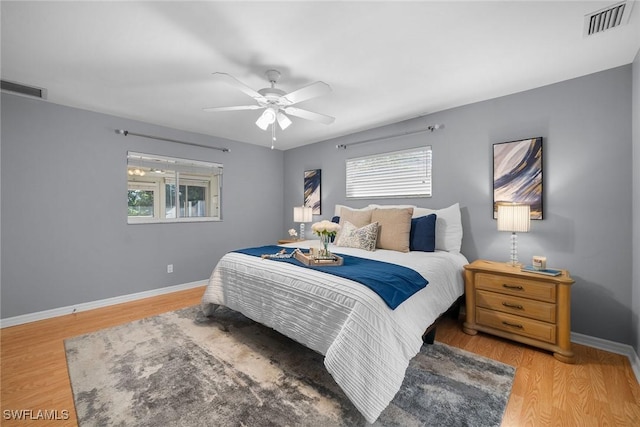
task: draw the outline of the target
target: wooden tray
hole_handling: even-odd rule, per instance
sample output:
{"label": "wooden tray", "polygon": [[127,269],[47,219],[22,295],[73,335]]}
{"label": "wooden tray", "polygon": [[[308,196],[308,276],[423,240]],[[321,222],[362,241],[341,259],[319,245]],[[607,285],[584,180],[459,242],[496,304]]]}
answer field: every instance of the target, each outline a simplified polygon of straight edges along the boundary
{"label": "wooden tray", "polygon": [[300,251],[297,251],[294,256],[299,261],[308,266],[339,266],[343,264],[343,258],[337,255],[332,255],[333,258],[329,259],[318,259],[314,258],[308,253],[304,253]]}

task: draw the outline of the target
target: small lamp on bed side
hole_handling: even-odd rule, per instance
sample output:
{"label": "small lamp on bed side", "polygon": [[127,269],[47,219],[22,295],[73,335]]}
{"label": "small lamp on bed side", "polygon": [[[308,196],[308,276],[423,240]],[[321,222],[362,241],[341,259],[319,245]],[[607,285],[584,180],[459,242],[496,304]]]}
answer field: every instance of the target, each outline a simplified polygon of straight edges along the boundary
{"label": "small lamp on bed side", "polygon": [[529,232],[530,228],[530,206],[526,204],[502,202],[498,202],[497,207],[497,227],[498,231],[511,231],[511,249],[509,265],[514,266],[518,266],[517,245],[517,232]]}
{"label": "small lamp on bed side", "polygon": [[298,207],[294,207],[294,222],[300,223],[300,239],[305,241],[305,222],[312,222],[312,207],[300,206]]}

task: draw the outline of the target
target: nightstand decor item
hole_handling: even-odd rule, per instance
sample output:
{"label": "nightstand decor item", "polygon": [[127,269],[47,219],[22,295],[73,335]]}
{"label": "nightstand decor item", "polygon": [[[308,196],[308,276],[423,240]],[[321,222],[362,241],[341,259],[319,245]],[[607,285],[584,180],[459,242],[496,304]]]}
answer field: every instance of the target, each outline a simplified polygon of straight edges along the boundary
{"label": "nightstand decor item", "polygon": [[532,267],[537,270],[545,270],[546,268],[546,257],[542,256],[533,256],[532,261]]}
{"label": "nightstand decor item", "polygon": [[301,206],[299,207],[294,207],[294,222],[300,223],[300,239],[305,241],[305,222],[312,222],[312,207]]}
{"label": "nightstand decor item", "polygon": [[557,276],[561,274],[562,274],[562,270],[561,270],[546,268],[543,269],[534,267],[534,266],[527,265],[521,267],[521,271],[526,272],[528,272],[538,274],[542,274],[552,276]]}
{"label": "nightstand decor item", "polygon": [[529,272],[497,262],[482,260],[477,260],[464,267],[465,281],[466,319],[463,325],[463,332],[475,336],[478,331],[495,335],[547,350],[552,351],[555,358],[562,362],[574,363],[574,354],[571,347],[570,332],[571,287],[574,282],[567,270],[558,270],[558,275],[546,275],[540,270]]}
{"label": "nightstand decor item", "polygon": [[530,228],[530,206],[526,204],[500,202],[497,205],[497,227],[498,231],[506,231],[511,232],[511,248],[509,265],[514,266],[519,266],[517,252],[517,232],[529,232]]}

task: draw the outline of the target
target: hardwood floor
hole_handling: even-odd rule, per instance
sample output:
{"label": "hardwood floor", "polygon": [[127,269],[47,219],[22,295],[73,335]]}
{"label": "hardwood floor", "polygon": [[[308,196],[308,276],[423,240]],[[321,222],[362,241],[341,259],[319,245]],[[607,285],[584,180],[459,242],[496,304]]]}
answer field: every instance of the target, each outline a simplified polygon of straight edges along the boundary
{"label": "hardwood floor", "polygon": [[[461,321],[446,317],[438,323],[436,340],[515,366],[517,371],[510,399],[503,420],[502,426],[640,426],[640,388],[626,357],[575,344],[576,364],[570,365],[559,362],[549,353],[481,333],[475,336],[465,335],[461,329]],[[204,287],[188,290],[137,301],[7,328],[0,330],[1,348],[1,426],[56,426],[77,425],[71,388],[68,376],[63,343],[64,339],[199,303]],[[43,411],[53,414],[57,421],[7,419],[12,411],[17,411],[28,418],[44,417]]]}
{"label": "hardwood floor", "polygon": [[555,359],[551,353],[482,333],[471,337],[460,330],[462,322],[449,318],[443,318],[438,325],[436,340],[517,367],[516,375],[508,405],[501,426],[640,426],[640,386],[626,357],[577,344],[572,345],[576,357],[575,364],[565,364]]}

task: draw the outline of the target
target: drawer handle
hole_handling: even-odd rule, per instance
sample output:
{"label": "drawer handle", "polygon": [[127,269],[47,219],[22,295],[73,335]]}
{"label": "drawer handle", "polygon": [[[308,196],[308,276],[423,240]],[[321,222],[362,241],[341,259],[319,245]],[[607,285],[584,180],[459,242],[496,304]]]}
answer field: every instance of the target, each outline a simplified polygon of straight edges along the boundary
{"label": "drawer handle", "polygon": [[514,309],[523,310],[523,306],[518,304],[513,304],[505,302],[502,302],[502,305],[506,307]]}
{"label": "drawer handle", "polygon": [[518,285],[513,285],[503,284],[503,287],[508,289],[515,290],[523,290],[524,288],[522,286]]}
{"label": "drawer handle", "polygon": [[507,326],[514,327],[519,329],[523,329],[523,326],[519,324],[515,324],[504,321],[502,321],[503,324]]}

